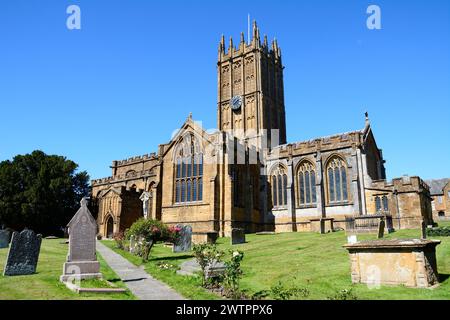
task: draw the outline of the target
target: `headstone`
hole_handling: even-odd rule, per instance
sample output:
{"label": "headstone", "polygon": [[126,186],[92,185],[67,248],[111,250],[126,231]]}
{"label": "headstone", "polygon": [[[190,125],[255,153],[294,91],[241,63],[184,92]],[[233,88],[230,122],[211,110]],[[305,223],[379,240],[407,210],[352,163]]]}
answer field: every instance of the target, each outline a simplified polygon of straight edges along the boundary
{"label": "headstone", "polygon": [[353,244],[358,242],[357,239],[357,235],[350,235],[347,237],[348,243],[349,244]]}
{"label": "headstone", "polygon": [[130,238],[129,252],[133,254],[135,253],[135,249],[136,243],[134,235],[131,235]]}
{"label": "headstone", "polygon": [[384,237],[385,223],[384,219],[380,219],[378,227],[378,239],[380,239]]}
{"label": "headstone", "polygon": [[31,230],[26,229],[19,233],[15,231],[12,236],[11,245],[8,254],[7,260],[3,274],[6,276],[27,275],[35,273],[38,261],[42,237],[40,234],[37,235]]}
{"label": "headstone", "polygon": [[63,267],[63,274],[60,278],[60,281],[64,282],[72,278],[79,280],[97,278],[101,278],[100,266],[96,256],[96,244],[97,224],[87,207],[87,202],[84,197],[81,201],[81,206],[80,208],[68,224],[69,232],[69,251],[66,262]]}
{"label": "headstone", "polygon": [[192,240],[192,227],[188,225],[183,226],[179,225],[176,226],[181,229],[180,232],[180,236],[177,242],[177,243],[174,244],[173,248],[173,252],[176,253],[183,252],[187,252],[191,250]]}
{"label": "headstone", "polygon": [[245,230],[240,228],[234,228],[232,229],[231,238],[231,243],[232,245],[245,243],[246,242],[245,237]]}
{"label": "headstone", "polygon": [[425,222],[426,221],[422,221],[421,228],[421,237],[422,239],[426,239],[427,237],[427,226]]}
{"label": "headstone", "polygon": [[212,263],[208,264],[205,268],[205,278],[207,279],[214,278],[218,278],[222,277],[225,273],[226,269],[226,266],[224,262],[218,261],[213,261]]}
{"label": "headstone", "polygon": [[0,249],[3,248],[7,248],[9,245],[10,240],[11,236],[11,232],[8,230],[0,230]]}

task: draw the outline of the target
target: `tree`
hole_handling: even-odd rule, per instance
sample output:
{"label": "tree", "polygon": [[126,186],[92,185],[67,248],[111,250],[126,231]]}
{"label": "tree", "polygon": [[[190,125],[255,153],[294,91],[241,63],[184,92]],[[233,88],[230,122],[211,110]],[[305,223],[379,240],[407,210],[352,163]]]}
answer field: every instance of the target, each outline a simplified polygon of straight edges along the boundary
{"label": "tree", "polygon": [[41,151],[35,151],[30,154],[15,156],[12,161],[8,160],[0,162],[0,223],[16,230],[20,230],[26,227],[40,233],[57,235],[61,233],[61,227],[65,227],[78,208],[80,199],[89,194],[89,177],[86,171],[77,172],[78,165],[62,156],[48,155]]}

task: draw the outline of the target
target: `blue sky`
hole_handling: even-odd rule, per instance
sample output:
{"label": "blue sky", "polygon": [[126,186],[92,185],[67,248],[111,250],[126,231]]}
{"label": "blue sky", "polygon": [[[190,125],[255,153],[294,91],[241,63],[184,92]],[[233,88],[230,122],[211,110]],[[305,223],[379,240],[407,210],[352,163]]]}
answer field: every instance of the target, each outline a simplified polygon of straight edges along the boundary
{"label": "blue sky", "polygon": [[[38,149],[50,154],[64,155],[76,162],[94,178],[109,176],[111,161],[156,151],[158,144],[168,142],[173,131],[180,127],[190,112],[208,128],[216,128],[216,70],[217,48],[222,33],[238,41],[240,32],[247,30],[247,14],[258,21],[262,33],[277,39],[282,50],[285,69],[285,95],[288,142],[294,142],[362,128],[364,124],[364,111],[368,111],[377,141],[385,156],[388,178],[409,174],[429,178],[450,177],[450,47],[450,0],[387,1],[373,0],[246,1],[230,0],[223,6],[224,1],[45,0],[41,1],[1,0],[0,9],[0,161]],[[380,6],[382,14],[382,30],[368,30],[366,26],[366,9],[371,3]],[[68,30],[66,26],[66,8],[73,3],[81,7],[81,30]]]}

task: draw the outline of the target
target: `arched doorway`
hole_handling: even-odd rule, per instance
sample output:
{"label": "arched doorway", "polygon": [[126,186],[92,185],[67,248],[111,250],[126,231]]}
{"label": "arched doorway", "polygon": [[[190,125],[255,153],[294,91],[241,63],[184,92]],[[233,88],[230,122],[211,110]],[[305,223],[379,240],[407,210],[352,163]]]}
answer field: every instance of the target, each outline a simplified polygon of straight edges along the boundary
{"label": "arched doorway", "polygon": [[113,239],[114,227],[114,222],[112,216],[109,216],[107,220],[106,227],[106,237],[111,239],[112,237]]}

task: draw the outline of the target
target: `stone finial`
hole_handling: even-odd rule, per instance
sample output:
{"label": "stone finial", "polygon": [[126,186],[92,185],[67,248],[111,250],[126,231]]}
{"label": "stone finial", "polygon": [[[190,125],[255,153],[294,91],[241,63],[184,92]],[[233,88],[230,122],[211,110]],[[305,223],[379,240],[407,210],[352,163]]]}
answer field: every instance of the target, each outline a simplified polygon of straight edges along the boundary
{"label": "stone finial", "polygon": [[245,42],[244,32],[241,32],[240,38],[240,42],[242,43],[246,43]]}
{"label": "stone finial", "polygon": [[369,124],[370,123],[369,114],[366,110],[365,115],[365,120],[366,124]]}
{"label": "stone finial", "polygon": [[190,112],[188,118],[190,120],[192,120],[192,112]]}
{"label": "stone finial", "polygon": [[87,206],[88,202],[89,197],[88,199],[88,197],[83,197],[80,202],[81,207]]}

